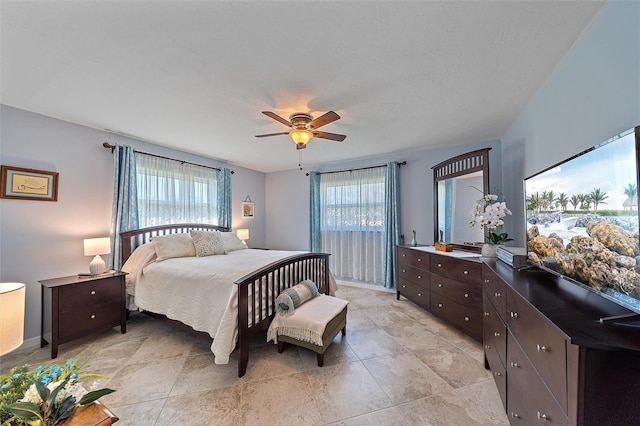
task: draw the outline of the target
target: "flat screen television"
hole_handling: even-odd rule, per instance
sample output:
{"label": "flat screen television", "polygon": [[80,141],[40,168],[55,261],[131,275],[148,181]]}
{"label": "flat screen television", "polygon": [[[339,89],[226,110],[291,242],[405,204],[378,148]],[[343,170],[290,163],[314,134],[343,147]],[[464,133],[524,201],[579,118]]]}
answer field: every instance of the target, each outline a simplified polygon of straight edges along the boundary
{"label": "flat screen television", "polygon": [[639,210],[638,189],[639,185],[640,125],[548,168],[524,180],[527,246],[527,256],[529,261],[548,271],[566,278],[633,311],[637,320],[640,310],[640,263]]}

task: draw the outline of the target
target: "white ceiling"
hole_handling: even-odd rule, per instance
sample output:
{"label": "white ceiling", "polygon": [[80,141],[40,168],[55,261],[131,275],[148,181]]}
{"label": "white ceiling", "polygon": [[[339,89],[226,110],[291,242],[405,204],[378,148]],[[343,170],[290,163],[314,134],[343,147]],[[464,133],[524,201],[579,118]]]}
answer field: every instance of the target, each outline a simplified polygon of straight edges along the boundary
{"label": "white ceiling", "polygon": [[266,109],[287,118],[294,112],[307,112],[316,116],[333,109],[343,118],[320,129],[348,135],[343,143],[313,138],[304,152],[304,163],[308,165],[499,139],[562,59],[602,5],[602,1],[376,1],[253,1],[0,1],[1,28],[1,103],[99,129],[107,129],[264,172],[296,168],[299,157],[288,135],[257,139],[256,134],[286,131],[286,127],[260,113]]}

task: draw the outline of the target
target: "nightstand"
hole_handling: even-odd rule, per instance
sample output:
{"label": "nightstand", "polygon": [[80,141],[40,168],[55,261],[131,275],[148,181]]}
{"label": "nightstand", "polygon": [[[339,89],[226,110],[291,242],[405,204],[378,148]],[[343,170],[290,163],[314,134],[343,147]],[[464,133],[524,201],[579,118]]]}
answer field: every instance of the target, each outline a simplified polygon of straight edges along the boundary
{"label": "nightstand", "polygon": [[45,289],[51,289],[51,326],[52,330],[51,357],[56,359],[58,351],[58,345],[86,335],[93,332],[106,331],[120,324],[121,333],[126,333],[126,301],[125,272],[116,271],[111,273],[102,274],[94,276],[80,276],[76,275],[39,281],[41,285],[41,348],[49,343],[44,338],[44,327]]}

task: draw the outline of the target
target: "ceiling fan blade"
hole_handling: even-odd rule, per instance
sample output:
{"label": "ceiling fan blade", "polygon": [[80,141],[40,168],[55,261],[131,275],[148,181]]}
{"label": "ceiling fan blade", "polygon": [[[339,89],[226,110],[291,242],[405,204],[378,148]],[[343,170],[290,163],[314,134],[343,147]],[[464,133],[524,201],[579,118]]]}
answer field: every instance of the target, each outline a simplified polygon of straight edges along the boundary
{"label": "ceiling fan blade", "polygon": [[289,121],[272,112],[268,111],[263,111],[262,113],[275,120],[289,127],[293,124]]}
{"label": "ceiling fan blade", "polygon": [[313,133],[314,137],[322,138],[340,142],[344,141],[346,139],[346,135],[337,134],[333,133],[318,131],[314,131]]}
{"label": "ceiling fan blade", "polygon": [[262,137],[266,137],[280,135],[287,135],[290,133],[288,132],[281,132],[277,133],[273,133],[267,134],[256,135],[254,136],[260,138]]}
{"label": "ceiling fan blade", "polygon": [[307,125],[313,129],[316,129],[327,124],[328,124],[341,118],[338,114],[333,111],[330,111],[311,121],[311,122]]}

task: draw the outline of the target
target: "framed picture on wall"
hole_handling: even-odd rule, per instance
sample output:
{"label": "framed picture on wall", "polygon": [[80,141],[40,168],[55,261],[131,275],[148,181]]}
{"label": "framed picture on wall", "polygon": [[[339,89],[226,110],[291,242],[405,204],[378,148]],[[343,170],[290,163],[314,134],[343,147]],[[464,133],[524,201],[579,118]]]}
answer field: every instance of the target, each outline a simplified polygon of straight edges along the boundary
{"label": "framed picture on wall", "polygon": [[53,172],[36,170],[2,165],[0,169],[0,198],[16,199],[50,201],[57,201],[58,185],[58,172]]}
{"label": "framed picture on wall", "polygon": [[254,203],[252,202],[242,202],[242,217],[245,218],[254,218]]}

